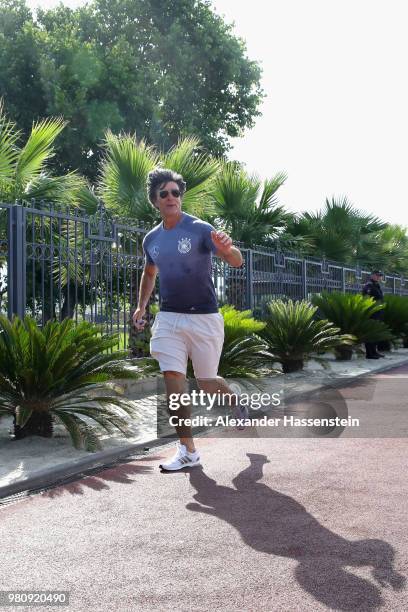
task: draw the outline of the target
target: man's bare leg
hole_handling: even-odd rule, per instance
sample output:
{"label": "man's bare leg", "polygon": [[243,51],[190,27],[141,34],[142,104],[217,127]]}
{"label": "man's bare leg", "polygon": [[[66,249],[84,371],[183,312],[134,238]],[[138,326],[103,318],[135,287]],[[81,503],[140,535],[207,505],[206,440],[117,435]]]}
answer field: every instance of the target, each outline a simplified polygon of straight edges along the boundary
{"label": "man's bare leg", "polygon": [[[173,394],[180,395],[186,392],[186,377],[182,373],[174,371],[164,371],[164,376],[167,398]],[[192,430],[191,426],[182,425],[174,427],[181,443],[186,447],[187,451],[192,453],[196,451],[192,434]],[[191,405],[186,406],[182,406],[177,410],[168,410],[172,415],[177,416],[183,419],[191,418]]]}
{"label": "man's bare leg", "polygon": [[219,376],[215,378],[211,379],[197,379],[197,383],[200,389],[203,389],[206,393],[215,394],[219,393],[226,396],[225,400],[231,408],[236,406],[238,402],[237,400],[236,393],[231,389],[223,378]]}

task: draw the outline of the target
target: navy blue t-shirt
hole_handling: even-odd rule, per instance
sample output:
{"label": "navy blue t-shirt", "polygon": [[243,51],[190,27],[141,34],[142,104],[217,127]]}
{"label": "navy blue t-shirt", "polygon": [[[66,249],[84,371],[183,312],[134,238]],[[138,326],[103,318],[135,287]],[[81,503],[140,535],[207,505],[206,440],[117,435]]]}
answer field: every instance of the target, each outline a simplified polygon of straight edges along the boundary
{"label": "navy blue t-shirt", "polygon": [[150,231],[143,240],[143,247],[146,263],[156,265],[159,271],[160,293],[160,307],[161,311],[195,314],[205,314],[218,312],[218,308],[214,285],[212,279],[212,255],[217,250],[211,238],[211,231],[215,229],[208,223],[186,213],[182,213],[182,217],[173,229],[164,229],[162,222]]}

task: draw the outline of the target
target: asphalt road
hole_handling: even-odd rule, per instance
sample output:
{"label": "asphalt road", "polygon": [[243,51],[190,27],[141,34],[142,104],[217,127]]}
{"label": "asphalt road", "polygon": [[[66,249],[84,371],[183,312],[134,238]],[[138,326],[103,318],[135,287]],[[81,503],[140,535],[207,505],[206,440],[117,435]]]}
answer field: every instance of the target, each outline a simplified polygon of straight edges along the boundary
{"label": "asphalt road", "polygon": [[[370,610],[404,611],[408,610],[407,465],[408,438],[404,437],[372,438],[248,438],[246,432],[230,438],[200,438],[199,443],[205,467],[162,475],[157,464],[174,451],[169,447],[155,454],[115,466],[93,475],[1,507],[1,590],[53,590],[70,592],[70,604],[63,610],[170,611],[269,611]],[[375,413],[389,411],[394,421],[406,412],[408,389],[408,366],[379,375],[375,387],[363,400]],[[360,403],[351,385],[341,390],[344,397]],[[8,609],[29,610],[33,608],[15,606]]]}

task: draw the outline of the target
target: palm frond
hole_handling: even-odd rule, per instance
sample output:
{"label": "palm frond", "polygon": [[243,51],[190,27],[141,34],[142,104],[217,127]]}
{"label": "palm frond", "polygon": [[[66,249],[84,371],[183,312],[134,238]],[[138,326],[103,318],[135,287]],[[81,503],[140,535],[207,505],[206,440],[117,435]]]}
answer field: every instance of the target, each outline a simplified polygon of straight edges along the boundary
{"label": "palm frond", "polygon": [[214,204],[216,218],[233,239],[238,240],[249,246],[265,243],[278,236],[282,228],[286,225],[288,216],[283,207],[278,205],[276,192],[286,179],[286,174],[280,173],[273,178],[262,183],[258,177],[249,175],[243,170],[232,163],[227,163],[222,166],[213,183],[211,194]]}
{"label": "palm frond", "polygon": [[280,172],[270,179],[266,179],[264,182],[259,204],[261,209],[269,209],[277,204],[276,198],[276,194],[279,188],[286,182],[287,178],[287,173]]}
{"label": "palm frond", "polygon": [[373,246],[376,234],[384,228],[386,224],[373,215],[360,211],[353,206],[345,196],[336,198],[332,196],[331,200],[326,199],[324,210],[315,213],[311,212],[305,212],[289,220],[287,229],[288,233],[296,237],[304,239],[305,252],[316,257],[322,257],[338,262],[354,264],[358,262],[369,262],[376,250]]}
{"label": "palm frond", "polygon": [[101,449],[102,447],[97,430],[87,424],[80,418],[74,414],[70,414],[65,411],[61,410],[55,412],[57,419],[64,425],[70,436],[73,444],[76,449],[84,448],[90,452],[94,452]]}
{"label": "palm frond", "polygon": [[171,148],[169,152],[160,156],[160,161],[162,166],[169,168],[182,175],[186,183],[188,191],[198,187],[202,189],[204,184],[210,179],[214,177],[218,171],[221,163],[216,159],[203,152],[198,138],[190,137],[188,138],[180,139],[177,144]]}
{"label": "palm frond", "polygon": [[27,141],[21,150],[16,164],[15,177],[16,186],[18,191],[24,192],[29,182],[40,176],[45,164],[54,154],[53,144],[55,140],[64,128],[67,123],[61,118],[51,118],[34,123],[30,134]]}
{"label": "palm frond", "polygon": [[90,191],[85,179],[75,172],[71,172],[65,175],[57,177],[51,176],[43,172],[28,182],[24,190],[24,198],[29,201],[33,199],[38,200],[43,200],[66,207],[71,206],[77,207],[82,206],[92,210],[90,204],[97,201]]}
{"label": "palm frond", "polygon": [[134,218],[149,221],[158,217],[147,198],[146,189],[146,180],[148,173],[158,164],[158,157],[153,148],[149,146],[143,141],[137,141],[135,136],[127,135],[116,136],[112,132],[108,131],[105,138],[106,154],[101,167],[100,178],[97,191],[109,208],[124,215],[128,215]]}
{"label": "palm frond", "polygon": [[213,200],[210,193],[210,185],[208,180],[207,182],[195,186],[190,189],[187,189],[183,197],[182,209],[188,213],[203,219],[211,220],[216,211]]}
{"label": "palm frond", "polygon": [[20,136],[20,132],[16,130],[15,124],[7,118],[4,111],[4,107],[2,99],[0,99],[0,199],[6,199],[6,194],[14,179],[15,165],[18,158],[18,150],[17,143]]}

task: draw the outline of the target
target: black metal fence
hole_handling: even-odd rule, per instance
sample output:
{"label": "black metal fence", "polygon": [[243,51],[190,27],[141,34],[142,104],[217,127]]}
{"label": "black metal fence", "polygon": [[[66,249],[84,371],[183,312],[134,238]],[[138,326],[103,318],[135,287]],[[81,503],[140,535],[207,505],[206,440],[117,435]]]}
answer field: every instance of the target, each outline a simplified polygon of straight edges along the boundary
{"label": "black metal fence", "polygon": [[[17,204],[0,204],[0,310],[9,316],[31,314],[43,325],[47,320],[70,317],[77,321],[86,320],[102,324],[106,330],[120,332],[126,347],[131,315],[136,304],[140,278],[143,266],[142,240],[147,230],[142,226],[131,225],[110,218],[101,202],[95,215],[91,217],[75,212],[57,210],[47,205],[25,206]],[[359,292],[369,275],[369,271],[311,258],[304,259],[296,255],[265,248],[248,249],[241,247],[244,258],[243,268],[232,268],[218,258],[214,259],[213,276],[219,304],[231,303],[239,309],[251,309],[258,316],[263,314],[268,301],[280,297],[307,298],[324,290],[334,291]],[[408,296],[408,286],[402,278],[385,275],[384,292]],[[156,291],[152,301],[158,300]]]}
{"label": "black metal fence", "polygon": [[[245,256],[245,268],[243,272],[246,282],[246,293],[241,307],[250,308],[257,315],[262,315],[268,302],[276,298],[309,299],[313,294],[325,291],[338,291],[352,293],[360,293],[363,285],[370,278],[370,270],[365,270],[359,267],[349,267],[333,262],[310,257],[304,258],[293,254],[261,247],[254,249],[243,249]],[[408,288],[407,279],[385,274],[383,285],[383,292],[408,296]]]}

